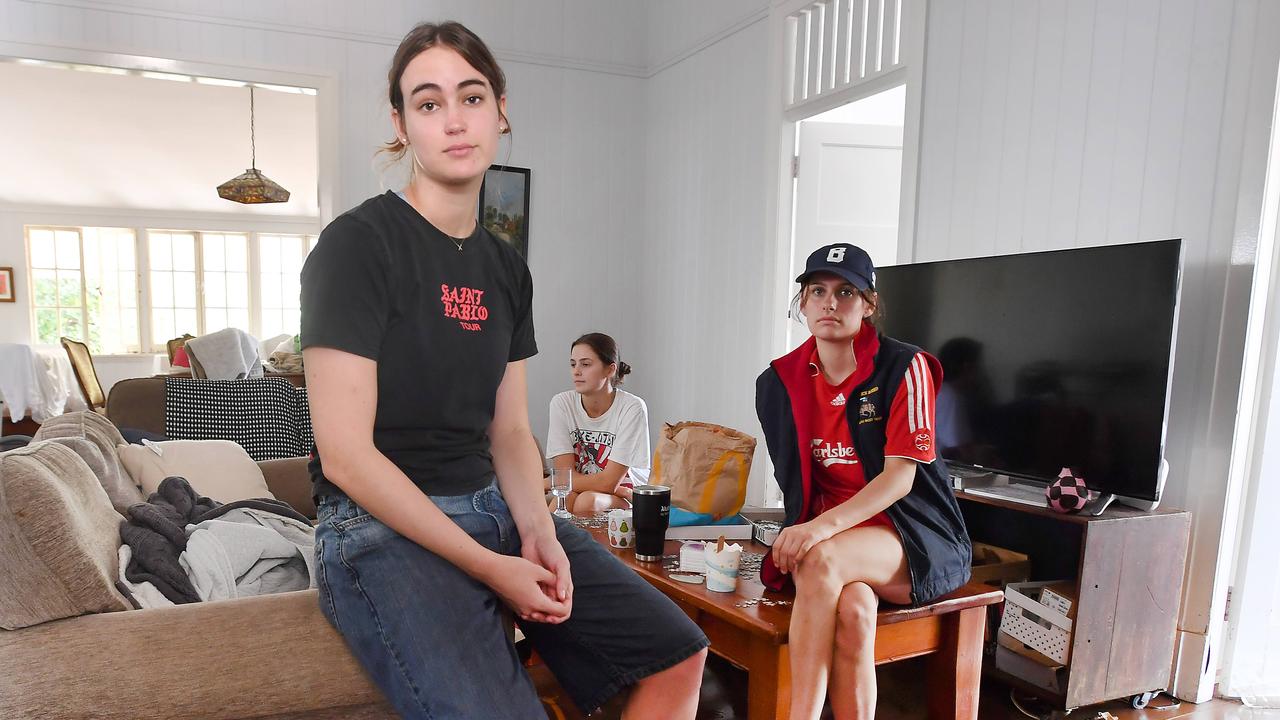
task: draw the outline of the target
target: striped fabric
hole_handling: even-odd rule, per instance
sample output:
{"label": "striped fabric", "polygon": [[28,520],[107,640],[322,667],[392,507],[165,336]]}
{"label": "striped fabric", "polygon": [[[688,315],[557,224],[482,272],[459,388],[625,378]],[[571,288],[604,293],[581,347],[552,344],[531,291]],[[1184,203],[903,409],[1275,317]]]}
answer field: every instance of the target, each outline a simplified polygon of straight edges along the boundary
{"label": "striped fabric", "polygon": [[905,379],[907,407],[908,430],[913,433],[922,430],[933,431],[934,391],[930,373],[923,355],[917,354],[910,364]]}

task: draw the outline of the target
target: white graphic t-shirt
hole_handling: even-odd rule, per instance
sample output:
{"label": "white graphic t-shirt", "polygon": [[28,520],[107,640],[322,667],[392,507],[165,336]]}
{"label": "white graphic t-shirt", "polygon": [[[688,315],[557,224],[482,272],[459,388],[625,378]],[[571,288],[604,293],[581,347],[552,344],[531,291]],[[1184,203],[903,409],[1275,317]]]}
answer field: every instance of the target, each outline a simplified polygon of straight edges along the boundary
{"label": "white graphic t-shirt", "polygon": [[585,474],[595,474],[605,469],[611,461],[621,463],[629,468],[629,477],[623,481],[642,485],[648,481],[651,457],[648,431],[647,407],[641,398],[622,390],[616,390],[614,400],[608,411],[594,419],[587,415],[578,392],[570,390],[556,395],[551,399],[546,452],[548,458],[570,453],[575,455],[575,471]]}

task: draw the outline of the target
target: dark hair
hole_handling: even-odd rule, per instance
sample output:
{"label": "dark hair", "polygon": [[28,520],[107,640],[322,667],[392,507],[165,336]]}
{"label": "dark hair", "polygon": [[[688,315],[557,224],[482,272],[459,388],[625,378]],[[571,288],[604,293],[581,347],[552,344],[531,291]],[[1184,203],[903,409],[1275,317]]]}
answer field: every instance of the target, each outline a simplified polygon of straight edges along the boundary
{"label": "dark hair", "polygon": [[[883,301],[874,290],[866,290],[855,288],[865,302],[873,307],[871,315],[866,318],[879,331],[884,314]],[[804,317],[800,309],[811,284],[806,280],[792,298],[789,308],[788,317],[803,325]]]}
{"label": "dark hair", "polygon": [[[506,94],[506,77],[492,53],[482,40],[464,25],[454,21],[438,23],[421,23],[407,33],[396,50],[388,75],[390,105],[403,119],[404,111],[404,97],[399,83],[408,65],[416,56],[432,47],[439,46],[453,49],[469,64],[481,73],[489,83],[495,96],[495,101]],[[398,137],[384,144],[380,151],[391,153],[397,160],[403,155],[408,146]],[[499,105],[498,112],[510,133],[510,123]]]}
{"label": "dark hair", "polygon": [[628,364],[620,360],[617,343],[611,336],[601,333],[593,332],[584,334],[571,343],[571,350],[578,345],[588,345],[603,364],[608,365],[616,363],[617,367],[613,377],[613,384],[618,385],[622,384],[624,377],[631,373],[632,369]]}

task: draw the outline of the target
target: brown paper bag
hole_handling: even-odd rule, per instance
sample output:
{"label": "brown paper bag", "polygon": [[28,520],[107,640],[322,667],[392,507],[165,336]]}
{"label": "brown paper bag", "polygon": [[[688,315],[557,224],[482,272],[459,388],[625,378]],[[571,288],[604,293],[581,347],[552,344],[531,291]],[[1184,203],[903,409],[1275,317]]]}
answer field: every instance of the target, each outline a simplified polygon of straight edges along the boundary
{"label": "brown paper bag", "polygon": [[733,429],[711,423],[683,422],[675,424],[665,424],[654,454],[650,483],[670,486],[672,505],[693,512],[711,514],[716,520],[738,513],[745,502],[748,477],[757,441],[754,437]]}

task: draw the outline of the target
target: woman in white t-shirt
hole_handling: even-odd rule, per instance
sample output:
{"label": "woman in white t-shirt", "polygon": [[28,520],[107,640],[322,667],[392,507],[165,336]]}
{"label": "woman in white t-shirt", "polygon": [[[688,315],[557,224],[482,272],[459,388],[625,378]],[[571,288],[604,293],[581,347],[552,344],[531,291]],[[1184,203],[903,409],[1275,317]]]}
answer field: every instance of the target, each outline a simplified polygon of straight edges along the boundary
{"label": "woman in white t-shirt", "polygon": [[613,508],[629,508],[632,485],[647,483],[650,461],[647,409],[643,399],[617,388],[632,369],[618,358],[617,342],[604,333],[587,333],[571,344],[570,365],[574,389],[557,394],[551,401],[546,455],[558,471],[573,470],[573,493],[566,499],[566,506],[576,513],[592,513]]}

